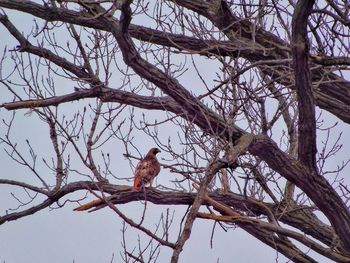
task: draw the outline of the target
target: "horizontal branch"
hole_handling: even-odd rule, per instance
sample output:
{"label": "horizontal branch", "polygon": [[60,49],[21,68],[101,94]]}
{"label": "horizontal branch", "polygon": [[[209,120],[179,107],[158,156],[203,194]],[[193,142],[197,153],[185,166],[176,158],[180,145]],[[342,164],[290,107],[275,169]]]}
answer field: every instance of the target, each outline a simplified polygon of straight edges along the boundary
{"label": "horizontal branch", "polygon": [[311,249],[324,256],[337,262],[349,262],[350,258],[337,252],[333,251],[333,248],[324,247],[305,235],[292,230],[288,229],[269,223],[257,219],[239,215],[220,215],[210,214],[200,212],[196,213],[199,218],[212,220],[236,224],[241,227],[244,226],[252,226],[255,228],[260,228],[265,230],[271,232],[271,237],[275,233],[280,234],[287,237],[290,237],[300,242]]}
{"label": "horizontal branch", "polygon": [[[258,223],[264,223],[260,220],[252,219],[237,212],[230,207],[211,198],[210,196],[206,195],[205,200],[217,211],[227,218],[227,216],[233,219],[231,222],[236,224],[244,230],[271,247],[275,249],[287,257],[295,262],[316,262],[310,257],[304,253],[285,237],[285,235],[275,235],[271,233],[271,228],[262,227],[262,224]],[[203,216],[203,213],[199,214]],[[274,225],[265,223],[269,225]]]}
{"label": "horizontal branch", "polygon": [[[209,8],[204,2],[188,5],[189,1],[177,1],[177,3],[186,7],[205,16],[215,24],[219,29],[224,30],[228,35],[233,34],[229,41],[208,41],[178,34],[173,34],[136,25],[130,25],[128,31],[131,37],[144,41],[156,44],[175,48],[179,50],[185,50],[204,55],[208,55],[213,54],[221,56],[241,56],[253,63],[259,61],[265,60],[286,59],[290,57],[291,50],[288,44],[276,36],[271,33],[258,28],[254,37],[251,31],[252,25],[250,21],[240,19],[227,10],[217,9],[226,13],[219,15]],[[330,73],[323,69],[318,69],[312,72],[312,81],[317,82],[326,75],[334,83],[320,83],[319,88],[314,90],[315,101],[318,106],[334,114],[345,122],[350,123],[350,82],[334,74]],[[31,1],[9,0],[0,0],[0,7],[18,10],[43,19],[47,21],[59,21],[97,29],[106,31],[110,31],[103,22],[96,18],[87,17],[86,13],[73,11],[63,8],[59,8],[41,5]],[[273,71],[264,69],[264,72],[269,75],[273,74],[274,76],[282,74],[280,78],[282,84],[293,87],[293,80],[288,78],[283,78],[285,70],[279,72],[275,67]],[[113,18],[116,24],[120,22],[117,19]],[[323,63],[316,59],[316,63]],[[236,34],[233,32],[241,32],[241,34]]]}
{"label": "horizontal branch", "polygon": [[[56,202],[61,198],[69,194],[79,190],[90,190],[88,189],[96,190],[100,190],[100,185],[96,183],[92,182],[86,182],[80,181],[82,182],[76,182],[68,184],[57,190],[49,192],[42,193],[49,197],[39,204],[19,212],[15,212],[7,214],[3,216],[0,216],[0,225],[1,225],[7,222],[13,221],[26,216],[31,215],[48,207]],[[11,182],[12,185],[16,185],[21,187],[25,187],[34,191],[38,192],[36,187],[27,185],[21,182]],[[105,187],[106,192],[110,192],[115,187]],[[119,190],[126,189],[130,190],[130,187],[118,187]],[[0,183],[5,184],[9,184],[8,180],[0,182]]]}
{"label": "horizontal branch", "polygon": [[[198,1],[176,0],[176,4],[180,5],[202,15],[208,19],[229,38],[232,43],[241,42],[249,46],[253,45],[259,49],[253,55],[245,53],[239,55],[253,63],[254,62],[265,60],[277,60],[291,58],[291,48],[290,44],[268,31],[258,27],[247,19],[243,19],[235,15],[227,5],[226,1],[218,1],[213,4],[208,4],[204,1]],[[323,68],[318,68],[312,72],[311,78],[313,82],[320,83],[319,88],[314,90],[315,101],[318,106],[330,112],[347,123],[350,123],[350,82],[334,74]],[[263,72],[270,76],[274,76],[278,83],[294,88],[294,78],[285,77],[286,74],[292,74],[292,69],[286,72],[285,68],[279,69],[275,67],[269,69],[265,67],[260,67]],[[320,82],[326,76],[333,83]],[[259,51],[263,49],[262,53]]]}
{"label": "horizontal branch", "polygon": [[40,107],[57,106],[64,103],[76,101],[87,98],[98,98],[105,102],[114,102],[134,106],[140,108],[148,109],[153,110],[166,110],[177,114],[181,114],[181,108],[169,97],[142,96],[131,92],[104,87],[105,88],[87,89],[77,89],[72,93],[64,95],[51,97],[44,99],[39,99],[27,100],[4,103],[0,106],[8,110],[27,109],[35,108]]}
{"label": "horizontal branch", "polygon": [[[233,208],[250,216],[259,216],[264,215],[268,217],[266,207],[282,222],[298,229],[322,242],[328,246],[335,247],[340,251],[346,251],[334,240],[335,234],[331,227],[324,224],[313,215],[309,207],[297,205],[287,208],[281,203],[268,203],[234,193],[225,193],[215,192],[209,194],[210,198]],[[115,205],[128,203],[138,201],[144,201],[146,196],[148,201],[158,205],[181,205],[188,206],[192,205],[197,193],[173,192],[166,192],[157,190],[153,188],[146,188],[146,195],[142,192],[131,191],[131,186],[104,184],[98,184],[88,181],[81,181],[68,184],[54,192],[42,193],[50,197],[42,203],[38,205],[22,211],[8,214],[0,217],[0,225],[6,222],[12,221],[35,213],[51,205],[67,195],[80,190],[95,191],[102,191],[106,194],[111,194],[107,198],[109,202]],[[91,205],[84,207],[91,210],[90,212],[98,210],[107,206],[106,202],[102,201],[98,202],[94,200]],[[35,186],[28,186],[20,182],[10,182],[7,180],[0,183],[7,184],[9,183],[20,187],[24,187],[39,192]],[[203,205],[210,205],[204,199]]]}
{"label": "horizontal branch", "polygon": [[296,185],[307,194],[307,195],[326,216],[328,218],[336,232],[340,238],[344,243],[345,248],[350,251],[350,236],[347,234],[350,233],[350,211],[334,189],[332,187],[325,178],[312,171],[307,167],[288,155],[288,154],[280,150],[276,143],[266,136],[261,135],[256,137],[255,143],[253,143],[249,149],[250,153],[259,157],[267,163],[269,167],[276,171],[288,180]]}
{"label": "horizontal branch", "polygon": [[271,224],[254,218],[250,218],[245,216],[232,215],[228,216],[221,216],[199,212],[197,214],[198,218],[207,219],[229,223],[234,223],[241,227],[245,225],[250,225],[256,228],[260,228],[272,232],[271,236],[275,233],[290,237],[300,242],[311,249],[324,256],[337,262],[350,262],[350,257],[346,256],[334,251],[334,249],[330,248],[324,247],[308,237],[295,231]]}
{"label": "horizontal branch", "polygon": [[[250,216],[259,216],[263,215],[268,216],[266,208],[274,214],[282,222],[299,229],[305,233],[315,238],[329,246],[334,246],[339,245],[334,243],[334,236],[336,235],[333,229],[319,220],[318,220],[309,207],[297,205],[285,207],[284,203],[268,203],[234,193],[225,193],[215,192],[208,194],[212,199],[229,206]],[[153,188],[146,188],[147,201],[157,205],[183,205],[188,206],[192,205],[197,193],[175,192],[166,192],[157,190]],[[145,196],[143,192],[136,192],[130,191],[130,187],[126,186],[106,185],[102,187],[104,192],[111,194],[107,199],[111,203],[117,205],[137,201],[141,201],[145,200]],[[79,211],[88,210],[91,212],[107,207],[106,202],[93,200],[93,201],[74,209]],[[209,205],[206,201],[201,205]],[[344,251],[344,249],[340,248],[338,249]],[[84,181],[84,184],[89,183]]]}
{"label": "horizontal branch", "polygon": [[0,225],[5,224],[3,223],[7,222],[19,219],[20,218],[31,215],[48,207],[58,200],[54,200],[49,198],[37,205],[24,210],[23,211],[10,213],[3,216],[0,216]]}
{"label": "horizontal branch", "polygon": [[32,191],[46,195],[46,196],[50,194],[49,193],[48,191],[38,187],[31,185],[30,185],[26,183],[13,180],[4,179],[0,179],[0,186],[1,184],[6,185],[12,185],[21,187]]}
{"label": "horizontal branch", "polygon": [[350,58],[348,57],[332,57],[315,55],[311,55],[310,58],[312,62],[325,66],[340,66],[345,65],[350,66]]}

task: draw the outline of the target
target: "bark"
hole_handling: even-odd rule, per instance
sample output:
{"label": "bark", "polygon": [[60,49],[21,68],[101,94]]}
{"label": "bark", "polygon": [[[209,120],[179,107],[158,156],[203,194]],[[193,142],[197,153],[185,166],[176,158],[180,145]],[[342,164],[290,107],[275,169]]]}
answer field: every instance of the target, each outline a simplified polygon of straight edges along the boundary
{"label": "bark", "polygon": [[317,150],[316,143],[316,125],[314,99],[309,73],[309,46],[307,34],[307,24],[310,13],[315,1],[298,1],[295,7],[292,22],[292,47],[294,74],[298,105],[299,112],[298,129],[298,159],[310,169],[316,172],[317,171],[316,162],[316,154]]}
{"label": "bark", "polygon": [[[114,89],[106,85],[86,67],[78,66],[47,49],[33,45],[22,34],[9,20],[7,16],[0,14],[0,21],[19,42],[18,51],[28,53],[45,59],[60,67],[73,79],[89,83],[90,89],[75,88],[75,91],[66,95],[5,103],[0,106],[8,110],[43,108],[86,98],[99,98],[103,102],[114,102],[150,110],[168,111],[185,119],[196,126],[205,134],[237,150],[225,160],[219,159],[209,167],[197,194],[192,193],[164,192],[146,188],[145,193],[133,192],[127,186],[114,186],[101,182],[97,184],[86,182],[79,182],[63,185],[63,162],[55,129],[56,122],[51,119],[50,128],[58,165],[56,171],[57,184],[55,190],[47,190],[10,180],[0,180],[0,184],[9,184],[25,188],[47,197],[45,201],[40,204],[19,212],[8,214],[0,218],[0,224],[35,213],[51,205],[67,194],[80,190],[94,190],[113,195],[75,209],[79,211],[87,209],[98,210],[108,205],[127,222],[135,226],[134,222],[122,217],[119,210],[113,205],[145,200],[161,205],[192,205],[186,220],[185,227],[176,244],[165,242],[166,246],[174,248],[172,262],[177,262],[180,254],[191,233],[192,227],[200,207],[218,202],[226,206],[220,210],[220,206],[215,207],[223,216],[216,219],[236,224],[266,244],[274,248],[296,262],[313,262],[312,258],[302,252],[284,236],[293,237],[332,259],[346,262],[350,249],[350,212],[343,200],[328,181],[318,173],[316,165],[316,133],[315,104],[329,111],[350,124],[350,82],[329,72],[328,67],[313,67],[317,64],[325,66],[350,63],[347,58],[334,58],[328,59],[310,56],[307,35],[307,23],[314,1],[299,1],[296,5],[292,23],[292,44],[287,43],[271,33],[258,28],[253,32],[251,23],[234,15],[225,1],[194,1],[180,0],[174,2],[205,17],[227,36],[229,41],[206,41],[192,37],[168,33],[131,24],[130,0],[117,4],[121,11],[120,20],[113,17],[78,12],[46,5],[42,5],[29,1],[12,1],[0,0],[0,7],[19,10],[49,21],[59,21],[110,32],[117,41],[125,63],[141,78],[152,83],[165,95],[156,97],[139,95],[132,92]],[[276,82],[291,87],[296,90],[299,112],[298,129],[298,157],[283,152],[272,139],[265,135],[252,135],[210,108],[203,102],[202,97],[195,97],[190,89],[142,57],[134,44],[132,38],[205,56],[229,56],[233,58],[241,57],[253,63],[243,71],[256,67]],[[310,207],[297,205],[293,200],[293,191],[290,191],[288,202],[279,202],[263,179],[259,179],[264,191],[272,197],[275,203],[269,203],[232,193],[207,193],[207,188],[212,179],[221,168],[230,168],[240,155],[247,152],[302,190],[328,219],[332,226],[325,225],[312,212]],[[284,230],[277,225],[250,219],[264,215],[271,220],[280,221],[298,229],[330,247],[325,248],[306,237]],[[88,140],[89,152],[89,161],[93,165],[93,157],[91,148],[99,113],[96,112],[96,122]],[[215,215],[201,215],[216,220]],[[152,234],[143,228],[144,232],[153,238]],[[95,165],[96,178],[99,173]]]}
{"label": "bark", "polygon": [[313,172],[296,160],[290,157],[279,149],[277,145],[268,138],[261,136],[249,149],[251,153],[258,156],[264,160],[269,166],[305,192],[315,204],[327,217],[347,249],[350,250],[350,236],[345,233],[350,233],[350,215],[349,210],[337,193],[328,182],[325,178]]}
{"label": "bark", "polygon": [[[289,45],[279,38],[271,33],[261,29],[257,29],[256,36],[253,37],[251,30],[252,26],[250,22],[238,18],[231,13],[223,1],[215,1],[218,6],[213,6],[201,1],[177,1],[175,2],[206,17],[211,21],[220,29],[224,30],[230,38],[230,42],[213,42],[215,47],[209,46],[212,42],[208,42],[191,37],[180,35],[172,34],[147,28],[142,26],[130,25],[129,30],[129,35],[137,39],[176,48],[182,50],[197,51],[200,55],[204,50],[204,54],[208,55],[213,54],[234,56],[238,54],[252,62],[268,60],[277,60],[291,57],[291,49]],[[316,105],[325,110],[330,112],[345,122],[350,124],[350,82],[324,69],[314,69],[311,76],[313,82],[317,82],[326,76],[332,83],[321,83],[314,91],[314,96]],[[86,13],[78,12],[60,8],[40,5],[31,1],[7,0],[0,0],[0,7],[18,10],[30,14],[48,21],[60,21],[102,30],[110,31],[99,19],[88,17]],[[292,75],[291,71],[286,72],[284,68],[279,71],[275,68],[272,71],[262,66],[262,70],[267,74],[273,76],[282,84],[293,87],[294,79],[285,76]],[[314,58],[314,62],[323,61]],[[115,23],[120,21],[114,18]]]}
{"label": "bark", "polygon": [[[342,200],[326,179],[311,171],[304,165],[289,157],[286,153],[282,152],[272,140],[266,136],[257,136],[249,148],[249,151],[254,155],[259,157],[263,160],[273,169],[303,190],[328,218],[346,248],[350,250],[350,236],[346,233],[350,233],[350,212]],[[121,32],[119,23],[112,24],[110,20],[103,18],[106,24],[105,26],[110,28],[120,47],[125,63],[129,66],[140,76],[153,83],[182,107],[187,118],[192,121],[204,131],[215,136],[219,136],[229,141],[235,141],[246,133],[236,125],[228,126],[220,116],[213,112],[194,97],[175,79],[167,75],[156,67],[148,62],[141,58],[134,46],[128,34]]]}
{"label": "bark", "polygon": [[[320,241],[330,247],[338,246],[337,249],[346,255],[346,250],[340,246],[333,229],[319,220],[312,212],[312,208],[307,206],[301,206],[296,204],[292,205],[283,203],[268,203],[231,192],[227,193],[216,192],[207,194],[212,199],[228,206],[235,210],[250,216],[267,216],[271,213],[282,222],[302,231]],[[196,197],[196,193],[165,192],[150,188],[146,188],[147,201],[157,205],[183,205],[188,206],[192,205]],[[142,192],[134,192],[130,191],[130,187],[124,186],[106,185],[99,189],[112,195],[106,199],[111,203],[115,205],[145,200],[145,194]],[[92,212],[105,208],[108,205],[102,200],[98,201],[94,200],[89,203],[82,205],[74,210],[81,211],[88,210]],[[94,187],[91,183],[83,182],[87,187],[91,187],[91,189],[98,190],[98,188]],[[202,206],[211,205],[204,199]]]}
{"label": "bark", "polygon": [[[350,236],[346,234],[350,232],[350,213],[345,204],[325,178],[321,177],[280,150],[274,142],[269,138],[264,136],[256,137],[255,142],[249,147],[249,151],[254,155],[258,156],[267,163],[272,168],[288,180],[295,184],[303,190],[328,218],[343,242],[346,248],[350,250]],[[135,49],[130,39],[124,35],[119,35],[117,29],[112,30],[119,44],[125,61],[136,72],[141,76],[155,84],[164,92],[174,99],[179,105],[183,105],[186,114],[192,121],[206,132],[215,136],[219,135],[229,141],[236,141],[244,132],[236,126],[231,127],[227,127],[219,116],[212,112],[191,95],[184,87],[172,78],[166,75],[151,64],[141,58]],[[325,195],[329,202],[324,202]],[[322,189],[322,191],[318,191],[314,189]],[[113,28],[113,24],[109,25]]]}

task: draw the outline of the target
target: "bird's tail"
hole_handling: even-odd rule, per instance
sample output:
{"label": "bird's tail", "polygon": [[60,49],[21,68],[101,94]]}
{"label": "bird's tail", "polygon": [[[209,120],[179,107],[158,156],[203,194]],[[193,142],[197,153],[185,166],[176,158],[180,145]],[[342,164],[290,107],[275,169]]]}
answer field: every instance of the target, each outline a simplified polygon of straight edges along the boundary
{"label": "bird's tail", "polygon": [[141,186],[141,178],[137,177],[134,179],[134,185],[133,183],[132,191],[138,191],[140,186]]}
{"label": "bird's tail", "polygon": [[97,200],[94,200],[90,202],[78,207],[73,210],[75,211],[85,211],[90,209],[103,203],[104,202],[100,199],[95,199]]}

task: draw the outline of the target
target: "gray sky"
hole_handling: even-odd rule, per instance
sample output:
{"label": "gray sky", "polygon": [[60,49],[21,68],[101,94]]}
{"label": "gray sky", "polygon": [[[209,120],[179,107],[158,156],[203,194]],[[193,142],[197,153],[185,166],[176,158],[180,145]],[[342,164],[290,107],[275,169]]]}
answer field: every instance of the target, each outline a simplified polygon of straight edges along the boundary
{"label": "gray sky", "polygon": [[[114,254],[114,262],[120,262],[122,220],[108,208],[93,213],[77,212],[71,211],[77,204],[68,203],[62,209],[46,209],[33,215],[14,221],[6,223],[0,227],[0,262],[13,263],[36,262],[74,262],[78,263],[101,262],[111,262]],[[213,239],[213,249],[210,248],[210,239],[213,223],[199,219],[195,223],[191,238],[186,245],[183,253],[180,258],[180,262],[273,262],[287,262],[286,258],[239,229],[231,229],[226,233],[217,226]],[[30,139],[34,147],[42,157],[52,156],[52,147],[48,142],[48,133],[47,126],[42,124],[34,114],[29,115],[27,110],[22,110],[17,113],[13,138],[19,141],[19,148],[26,150],[25,139]],[[3,145],[0,145],[0,164],[2,168],[0,178],[11,178],[37,184],[37,180],[30,175],[28,171],[18,166],[7,157],[3,150]],[[122,177],[132,177],[132,171],[127,160],[123,158],[123,148],[119,144],[106,145],[105,150],[110,152],[115,161],[112,165],[112,171]],[[6,209],[16,207],[16,201],[11,197],[10,192],[19,193],[12,187],[0,185],[0,215],[6,214]],[[146,216],[146,223],[152,230],[161,213],[166,211],[167,207],[148,204]],[[14,15],[12,21],[24,31],[33,25],[31,17],[21,15]],[[149,240],[139,232],[128,226],[126,236],[129,249],[137,245],[137,234],[146,240]],[[119,207],[133,218],[140,218],[141,204],[135,203]],[[178,223],[187,207],[173,207],[169,211],[174,211],[176,219],[172,229],[174,233],[178,233]],[[154,144],[149,138],[141,138],[136,142],[143,153]],[[9,50],[18,43],[11,37],[4,37],[0,43],[0,52],[6,44]],[[158,262],[168,262],[172,252],[169,248],[162,248]],[[158,183],[166,184],[171,179],[173,175],[167,171],[163,170],[157,180]],[[65,104],[62,108],[66,112],[72,111],[86,102]],[[338,157],[345,159],[350,156],[350,150],[347,142]],[[166,140],[168,135],[175,134],[175,130],[170,130],[162,129],[161,139]],[[0,118],[9,119],[12,113],[0,108]],[[203,69],[207,67],[207,77],[214,75],[209,64],[202,64]],[[346,134],[350,134],[350,130],[348,126],[340,124],[338,130],[342,130]],[[334,158],[329,161],[329,167],[334,167],[339,163],[339,159]],[[71,90],[73,86],[63,80],[59,85]],[[325,113],[327,121],[331,124],[338,120]],[[9,35],[1,24],[0,29],[0,35],[5,36]],[[85,194],[81,192],[68,197],[72,199],[81,197]],[[190,83],[194,81],[189,74],[182,79]],[[11,100],[11,97],[2,97],[0,103]],[[45,171],[47,178],[51,176],[43,166],[38,169]],[[319,262],[331,262],[319,256]],[[348,167],[342,174],[347,175],[350,171]],[[326,135],[319,133],[319,141]],[[5,87],[0,86],[3,95]],[[74,164],[79,169],[81,164]],[[168,157],[160,155],[160,159]],[[124,183],[131,185],[131,181]],[[349,177],[345,181],[349,183]],[[5,129],[0,126],[0,130]]]}

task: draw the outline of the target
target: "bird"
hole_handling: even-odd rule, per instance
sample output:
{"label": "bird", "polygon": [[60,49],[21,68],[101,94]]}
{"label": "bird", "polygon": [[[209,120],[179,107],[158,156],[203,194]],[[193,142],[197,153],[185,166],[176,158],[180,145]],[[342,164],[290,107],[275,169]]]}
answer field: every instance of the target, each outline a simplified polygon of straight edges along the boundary
{"label": "bird", "polygon": [[145,184],[150,184],[150,187],[152,187],[152,183],[154,178],[159,174],[160,170],[160,164],[156,156],[157,154],[161,152],[158,148],[151,148],[148,152],[146,156],[141,160],[139,162],[136,167],[134,175],[134,182],[132,190],[136,191],[140,190],[141,187],[147,185]]}
{"label": "bird", "polygon": [[[159,174],[160,170],[160,164],[156,156],[157,154],[161,152],[158,148],[151,148],[143,159],[140,160],[136,167],[134,174],[134,181],[132,191],[138,191],[147,184],[150,184],[150,187],[152,187],[152,182],[155,177]],[[85,211],[98,206],[104,203],[103,199],[97,199],[85,204],[84,204],[74,209],[74,211]]]}

